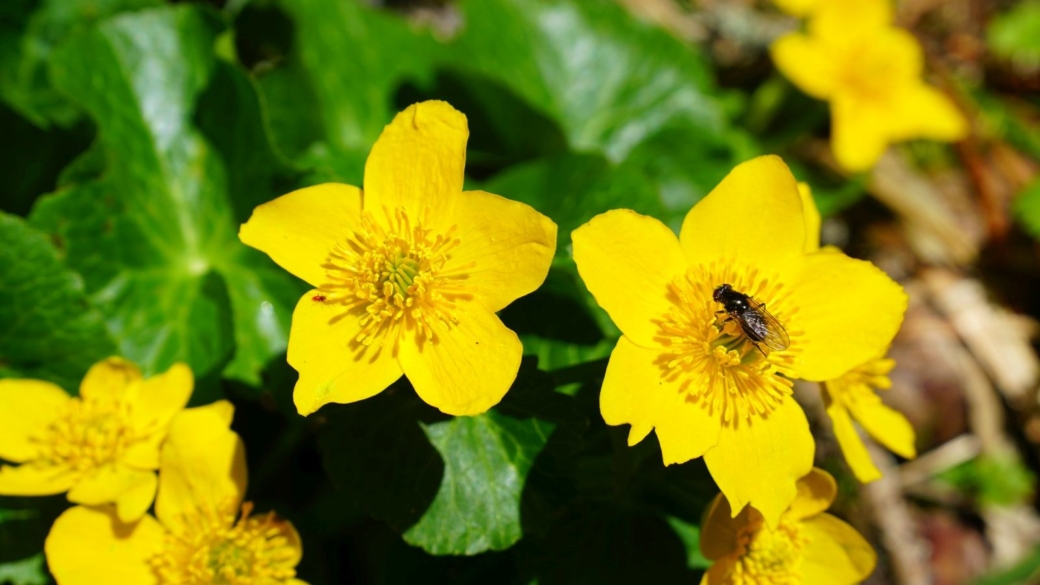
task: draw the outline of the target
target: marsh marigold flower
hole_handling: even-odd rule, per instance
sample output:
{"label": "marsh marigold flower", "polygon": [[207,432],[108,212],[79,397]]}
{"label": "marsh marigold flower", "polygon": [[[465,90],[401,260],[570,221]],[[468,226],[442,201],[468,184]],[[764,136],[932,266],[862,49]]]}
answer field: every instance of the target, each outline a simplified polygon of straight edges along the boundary
{"label": "marsh marigold flower", "polygon": [[823,0],[774,0],[774,4],[782,11],[795,16],[805,17],[810,14],[821,4]]}
{"label": "marsh marigold flower", "polygon": [[522,352],[520,341],[494,314],[517,298],[535,290],[545,279],[555,250],[556,224],[527,205],[481,191],[462,191],[468,127],[466,117],[444,102],[431,101],[413,105],[396,116],[374,145],[365,166],[364,191],[344,184],[326,184],[299,190],[258,207],[239,233],[243,242],[264,252],[284,268],[316,287],[302,297],[294,311],[287,360],[300,374],[293,398],[300,413],[306,415],[331,402],[349,403],[376,395],[404,374],[424,401],[453,416],[479,414],[499,402],[516,377]]}
{"label": "marsh marigold flower", "polygon": [[922,81],[923,59],[921,46],[909,32],[891,26],[891,6],[884,0],[831,0],[818,3],[808,24],[807,33],[793,32],[778,39],[771,48],[772,58],[781,72],[808,95],[829,102],[831,110],[831,144],[836,159],[841,166],[852,173],[867,170],[876,163],[889,143],[916,138],[953,141],[963,138],[969,129],[965,118],[945,95]]}
{"label": "marsh marigold flower", "polygon": [[869,576],[876,564],[876,552],[850,525],[825,512],[836,496],[836,484],[830,475],[819,469],[814,469],[797,482],[797,497],[783,513],[776,530],[770,530],[757,510],[747,507],[734,516],[726,499],[718,495],[707,511],[702,526],[700,544],[703,555],[713,563],[702,579],[701,585],[852,585],[861,582]]}
{"label": "marsh marigold flower", "polygon": [[223,402],[188,410],[175,417],[163,448],[154,516],[146,515],[135,523],[122,523],[109,507],[73,507],[57,518],[44,544],[48,564],[59,585],[94,585],[114,582],[121,585],[202,584],[252,585],[305,584],[295,578],[295,568],[302,555],[302,546],[294,526],[272,514],[252,515],[252,504],[241,504],[246,490],[247,476],[244,448],[239,437],[229,427],[234,412],[230,403]]}
{"label": "marsh marigold flower", "polygon": [[[795,482],[812,470],[814,444],[804,413],[792,397],[792,378],[827,381],[883,350],[899,329],[907,299],[901,288],[870,263],[850,258],[835,250],[809,251],[805,208],[792,174],[778,157],[766,155],[738,166],[686,216],[679,238],[661,222],[626,209],[601,214],[573,232],[574,257],[585,284],[623,333],[610,358],[600,398],[601,413],[608,425],[631,424],[628,444],[636,444],[655,429],[666,465],[704,456],[709,470],[736,512],[749,503],[759,509],[772,527],[795,496]],[[751,341],[713,299],[713,291],[724,283],[762,303],[789,334],[789,347],[779,351]]]}
{"label": "marsh marigold flower", "polygon": [[18,466],[0,465],[0,495],[37,496],[65,493],[71,502],[89,505],[115,503],[118,516],[125,521],[137,520],[151,506],[156,490],[155,470],[159,464],[160,447],[172,418],[187,404],[193,389],[193,374],[185,364],[176,364],[163,374],[145,380],[135,365],[120,358],[110,358],[94,365],[82,380],[78,397],[71,397],[61,388],[46,381],[21,379],[0,379],[0,458]]}
{"label": "marsh marigold flower", "polygon": [[888,374],[896,364],[892,359],[879,358],[869,360],[837,378],[823,383],[823,391],[827,412],[832,421],[834,432],[847,462],[858,479],[863,482],[870,482],[881,477],[852,421],[856,420],[870,436],[892,451],[906,458],[916,457],[915,435],[912,425],[901,413],[885,405],[875,391],[890,388],[891,384]]}

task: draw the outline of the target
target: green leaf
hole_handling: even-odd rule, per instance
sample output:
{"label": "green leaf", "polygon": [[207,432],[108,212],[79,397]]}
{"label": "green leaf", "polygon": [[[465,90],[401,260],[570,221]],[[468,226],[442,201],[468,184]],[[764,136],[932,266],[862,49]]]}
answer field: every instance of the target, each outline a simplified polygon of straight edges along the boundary
{"label": "green leaf", "polygon": [[44,569],[44,557],[43,552],[20,561],[0,564],[0,585],[43,585],[50,582]]}
{"label": "green leaf", "polygon": [[518,420],[492,411],[475,417],[458,417],[450,421],[423,426],[424,431],[443,459],[445,466],[440,490],[430,507],[419,521],[404,534],[405,540],[433,554],[473,555],[488,550],[502,550],[511,546],[521,538],[520,499],[526,477],[536,456],[547,441],[554,426],[534,418]]}
{"label": "green leaf", "polygon": [[687,566],[692,569],[705,569],[711,566],[711,561],[705,558],[701,552],[699,544],[700,538],[700,530],[699,526],[686,522],[679,518],[669,516],[666,520],[683,542],[686,547],[687,553]]}
{"label": "green leaf", "polygon": [[38,126],[45,127],[53,123],[65,126],[71,124],[79,115],[77,109],[51,85],[47,69],[48,60],[58,43],[77,28],[96,20],[122,11],[160,5],[160,0],[8,0],[0,11],[0,98]]}
{"label": "green leaf", "polygon": [[570,235],[572,231],[598,214],[615,208],[626,208],[659,218],[665,216],[665,211],[654,186],[639,173],[630,169],[615,166],[602,156],[590,154],[571,154],[534,161],[512,167],[496,176],[484,185],[484,190],[526,203],[552,219],[558,224],[557,256],[569,257]]}
{"label": "green leaf", "polygon": [[[250,85],[215,61],[212,47],[220,26],[194,7],[182,6],[156,9],[118,16],[70,38],[53,56],[51,72],[55,85],[92,115],[99,129],[98,143],[63,176],[63,189],[39,201],[30,219],[65,247],[68,263],[83,275],[89,297],[101,311],[122,355],[140,364],[149,373],[160,372],[179,360],[187,362],[199,378],[218,374],[235,353],[228,374],[255,383],[262,365],[284,351],[291,312],[301,286],[262,255],[237,240],[237,221],[252,203],[276,196],[271,187],[273,171],[257,171],[271,160],[260,130],[246,130],[261,123],[256,99],[249,99]],[[215,131],[212,143],[191,123],[197,100],[212,79],[214,84],[207,93],[208,115],[234,120],[234,129],[245,133],[233,138]],[[256,149],[257,155],[242,155],[243,149]]]}
{"label": "green leaf", "polygon": [[0,104],[0,126],[4,131],[4,139],[0,144],[0,210],[22,216],[26,216],[38,196],[55,188],[58,172],[88,147],[93,138],[93,131],[84,122],[68,130],[57,127],[42,130],[4,104]]}
{"label": "green leaf", "polygon": [[1040,67],[1040,0],[1024,0],[1017,3],[1014,7],[992,19],[986,30],[988,45],[998,56],[1021,64],[1025,67],[1034,68]]}
{"label": "green leaf", "polygon": [[424,434],[420,420],[441,420],[443,416],[420,400],[409,385],[402,379],[374,397],[353,404],[325,406],[317,414],[321,423],[318,440],[325,470],[343,498],[355,504],[372,516],[387,523],[394,531],[402,532],[417,521],[433,500],[441,480],[441,466],[436,452]]}
{"label": "green leaf", "polygon": [[605,152],[612,160],[622,160],[633,147],[671,123],[683,122],[703,134],[718,134],[724,130],[725,117],[712,92],[710,70],[694,50],[657,27],[638,21],[617,3],[607,0],[468,0],[462,3],[464,29],[450,55],[452,66],[477,71],[509,87],[562,126],[573,150]]}
{"label": "green leaf", "polygon": [[708,133],[688,123],[673,123],[661,129],[638,144],[619,166],[619,171],[641,177],[643,182],[656,193],[665,210],[664,220],[677,232],[690,209],[705,196],[738,164],[759,154],[750,137],[734,129],[716,133]]}
{"label": "green leaf", "polygon": [[106,331],[102,316],[87,300],[80,277],[61,263],[58,252],[45,235],[31,228],[20,218],[0,213],[0,324],[0,360],[3,364],[4,375],[47,380],[55,382],[74,394],[83,375],[91,365],[115,352],[115,344]]}
{"label": "green leaf", "polygon": [[[441,47],[430,35],[413,32],[402,19],[362,5],[357,0],[293,0],[281,3],[295,22],[296,42],[289,66],[261,77],[277,137],[287,139],[286,153],[299,152],[303,143],[325,142],[335,155],[346,153],[352,158],[367,152],[384,127],[395,114],[392,97],[398,86],[406,80],[427,81],[432,73],[432,65]],[[300,136],[300,127],[321,132],[308,137]],[[305,104],[313,99],[315,108],[310,110],[299,102],[301,93]],[[320,128],[316,128],[314,114],[320,115]]]}
{"label": "green leaf", "polygon": [[1032,182],[1022,193],[1018,195],[1014,202],[1013,209],[1013,213],[1016,218],[1029,233],[1035,238],[1040,239],[1040,178]]}

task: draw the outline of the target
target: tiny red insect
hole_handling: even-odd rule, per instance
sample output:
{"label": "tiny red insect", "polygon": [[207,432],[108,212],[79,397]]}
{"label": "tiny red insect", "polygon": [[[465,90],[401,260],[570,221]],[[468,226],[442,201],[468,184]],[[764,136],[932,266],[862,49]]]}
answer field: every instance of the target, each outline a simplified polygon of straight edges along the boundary
{"label": "tiny red insect", "polygon": [[327,298],[325,295],[319,294],[312,297],[312,301],[317,302],[325,302]]}

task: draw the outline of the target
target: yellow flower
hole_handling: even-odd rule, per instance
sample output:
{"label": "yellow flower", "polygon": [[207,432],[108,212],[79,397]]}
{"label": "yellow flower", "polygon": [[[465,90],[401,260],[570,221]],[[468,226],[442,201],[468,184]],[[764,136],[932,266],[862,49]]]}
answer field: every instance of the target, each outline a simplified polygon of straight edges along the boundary
{"label": "yellow flower", "polygon": [[890,26],[891,8],[886,1],[830,0],[819,4],[808,26],[808,33],[791,33],[778,39],[771,48],[773,59],[780,71],[802,90],[811,96],[830,102],[832,118],[831,142],[835,157],[840,165],[850,172],[865,171],[875,164],[889,143],[918,138],[953,141],[963,138],[969,129],[966,120],[947,96],[922,82],[923,57],[920,45],[911,33]]}
{"label": "yellow flower", "polygon": [[[812,468],[814,445],[804,413],[791,396],[792,377],[819,381],[834,378],[883,350],[898,330],[907,301],[901,288],[870,263],[852,259],[835,250],[808,253],[805,212],[795,180],[780,158],[766,155],[738,166],[686,216],[679,239],[661,222],[625,209],[603,213],[573,232],[574,257],[585,284],[623,333],[611,356],[600,396],[601,413],[608,425],[631,424],[629,444],[636,444],[655,429],[666,464],[680,463],[703,455],[709,470],[736,512],[749,503],[760,510],[772,527],[795,495],[795,482]],[[713,299],[713,291],[723,283],[752,297],[774,316],[789,336],[789,347],[781,350],[751,341]]]}
{"label": "yellow flower", "polygon": [[802,17],[810,15],[822,2],[821,0],[774,0],[774,4],[781,10],[789,14]]}
{"label": "yellow flower", "polygon": [[176,364],[163,374],[145,380],[134,364],[118,358],[110,358],[94,365],[81,382],[79,397],[71,397],[58,386],[44,381],[11,379],[0,380],[0,458],[21,465],[0,467],[0,495],[42,496],[67,492],[68,501],[89,505],[115,503],[119,517],[126,522],[142,516],[152,504],[156,488],[155,470],[159,465],[159,451],[171,420],[187,404],[193,389],[193,374],[185,364]]}
{"label": "yellow flower", "polygon": [[852,422],[853,418],[860,423],[870,436],[892,451],[906,458],[916,458],[915,434],[912,426],[902,414],[884,404],[873,389],[890,389],[891,382],[887,375],[895,365],[894,360],[877,357],[861,364],[842,376],[824,383],[824,398],[828,414],[832,420],[834,432],[847,462],[858,479],[863,482],[873,481],[881,477]]}
{"label": "yellow flower", "polygon": [[727,501],[719,495],[705,514],[700,541],[702,554],[714,563],[702,579],[701,585],[851,585],[861,582],[870,575],[876,564],[876,552],[850,525],[825,512],[836,495],[836,484],[830,475],[819,469],[814,469],[797,483],[797,497],[783,514],[776,530],[770,530],[757,510],[748,507],[734,516]]}
{"label": "yellow flower", "polygon": [[239,437],[229,429],[234,407],[223,401],[204,407],[186,410],[174,419],[162,451],[158,493],[155,504],[156,517],[147,514],[135,523],[124,523],[115,517],[110,506],[91,508],[79,506],[67,510],[55,521],[44,545],[49,567],[59,585],[95,585],[103,582],[124,585],[191,584],[266,585],[284,584],[305,585],[295,578],[295,568],[303,554],[300,538],[292,525],[271,513],[253,516],[251,503],[242,504],[247,481],[244,447]]}
{"label": "yellow flower", "polygon": [[479,414],[499,402],[515,379],[523,349],[515,333],[504,326],[495,313],[517,298],[535,290],[545,279],[556,247],[556,225],[527,205],[481,191],[462,191],[468,127],[466,117],[444,102],[429,101],[413,105],[396,116],[374,145],[365,167],[364,190],[344,184],[327,184],[296,191],[258,207],[239,233],[243,242],[268,254],[281,266],[317,288],[302,297],[294,312],[288,347],[288,362],[301,374],[293,397],[300,413],[306,415],[331,402],[349,403],[376,395],[405,374],[424,401],[453,416]]}

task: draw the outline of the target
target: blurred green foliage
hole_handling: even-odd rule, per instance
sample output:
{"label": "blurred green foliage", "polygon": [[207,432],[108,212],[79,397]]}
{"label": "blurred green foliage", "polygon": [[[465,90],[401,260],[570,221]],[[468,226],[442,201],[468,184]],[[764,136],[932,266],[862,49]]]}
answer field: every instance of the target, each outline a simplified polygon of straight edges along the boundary
{"label": "blurred green foliage", "polygon": [[[605,428],[598,411],[599,384],[618,331],[585,291],[570,257],[569,232],[598,213],[614,208],[633,208],[678,228],[686,212],[738,163],[762,152],[781,152],[826,126],[826,108],[772,77],[748,98],[717,86],[710,64],[697,48],[633,17],[612,0],[463,0],[455,4],[457,30],[439,30],[356,0],[268,0],[170,4],[156,0],[13,0],[0,6],[0,124],[8,134],[0,157],[0,376],[50,379],[73,393],[90,363],[110,354],[124,355],[152,374],[186,361],[198,378],[193,404],[229,397],[237,406],[235,429],[245,439],[252,478],[249,499],[294,521],[305,542],[300,577],[312,583],[623,583],[694,583],[707,564],[698,550],[699,517],[716,490],[701,460],[665,469],[655,440],[627,447],[627,428]],[[557,256],[545,286],[502,311],[502,319],[523,338],[526,355],[519,377],[502,404],[483,416],[450,420],[421,402],[404,380],[361,404],[328,406],[306,420],[295,413],[290,396],[296,376],[284,361],[292,309],[306,286],[237,239],[237,228],[255,206],[300,187],[331,180],[361,185],[367,151],[396,111],[422,99],[446,99],[469,117],[468,184],[530,204],[560,225]],[[60,498],[0,498],[0,583],[41,583],[40,551],[49,525],[67,503]],[[862,181],[838,181],[815,168],[793,165],[796,175],[810,182],[824,214],[837,213],[863,195]],[[1040,192],[1020,199],[1020,216],[1027,225],[1040,226]],[[1012,41],[1022,34],[996,26],[991,34]]]}
{"label": "blurred green foliage", "polygon": [[1015,459],[981,456],[972,460],[947,470],[940,475],[939,479],[967,495],[975,498],[984,505],[1006,506],[1019,504],[1027,501],[1034,494],[1035,478],[1030,470],[1021,462]]}
{"label": "blurred green foliage", "polygon": [[1040,0],[1022,0],[1009,10],[990,21],[986,31],[986,36],[989,47],[999,56],[1026,68],[1035,69],[1040,68]]}

